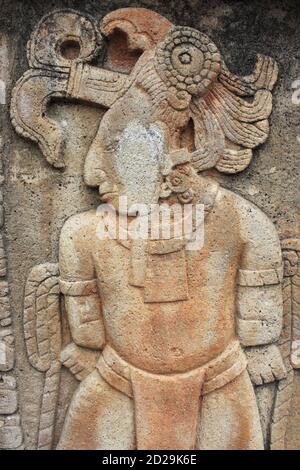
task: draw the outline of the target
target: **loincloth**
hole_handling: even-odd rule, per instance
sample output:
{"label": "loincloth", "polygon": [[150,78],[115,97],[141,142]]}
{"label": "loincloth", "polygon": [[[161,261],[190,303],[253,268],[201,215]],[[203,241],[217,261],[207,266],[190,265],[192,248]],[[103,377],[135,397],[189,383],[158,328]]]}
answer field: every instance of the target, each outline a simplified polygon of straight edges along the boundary
{"label": "loincloth", "polygon": [[169,374],[153,374],[137,368],[126,362],[108,344],[104,349],[96,367],[103,379],[113,387],[134,400],[137,450],[145,449],[150,450],[167,449],[186,450],[195,448],[197,428],[199,424],[201,401],[202,396],[221,388],[239,376],[245,369],[247,365],[246,358],[238,341],[233,341],[221,354],[203,366],[183,373]]}

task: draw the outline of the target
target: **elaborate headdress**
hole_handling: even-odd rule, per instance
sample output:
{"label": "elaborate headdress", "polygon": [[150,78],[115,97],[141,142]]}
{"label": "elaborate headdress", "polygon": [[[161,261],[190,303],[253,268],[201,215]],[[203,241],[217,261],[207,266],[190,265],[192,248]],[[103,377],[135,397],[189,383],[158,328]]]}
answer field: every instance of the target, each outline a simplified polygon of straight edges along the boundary
{"label": "elaborate headdress", "polygon": [[[205,34],[188,27],[174,27],[157,47],[155,55],[155,69],[168,89],[170,103],[177,109],[184,109],[189,106],[195,129],[195,147],[199,151],[195,153],[193,164],[200,171],[208,168],[215,167],[221,172],[228,173],[236,173],[245,169],[250,163],[252,156],[252,149],[265,141],[269,131],[268,121],[272,108],[272,98],[271,91],[277,79],[277,65],[273,59],[259,55],[253,75],[243,77],[239,77],[231,73],[221,59],[220,53],[215,45]],[[174,96],[178,100],[174,105]]]}

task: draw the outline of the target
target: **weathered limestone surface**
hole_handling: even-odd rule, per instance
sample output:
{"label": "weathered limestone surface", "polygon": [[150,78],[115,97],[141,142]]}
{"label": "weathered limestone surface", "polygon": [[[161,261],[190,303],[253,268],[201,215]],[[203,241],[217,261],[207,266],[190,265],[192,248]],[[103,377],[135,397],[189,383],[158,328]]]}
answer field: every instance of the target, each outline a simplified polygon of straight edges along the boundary
{"label": "weathered limestone surface", "polygon": [[[300,8],[297,1],[236,2],[230,1],[140,1],[56,1],[50,2],[2,1],[0,27],[0,120],[1,125],[0,272],[0,448],[14,449],[79,448],[220,448],[300,448],[300,401],[299,354],[290,348],[300,340],[300,264],[299,107],[292,99],[293,83],[300,78],[299,46]],[[166,201],[170,204],[204,203],[205,244],[200,251],[187,251],[185,243],[128,243],[122,240],[99,241],[96,233],[99,192],[103,202],[109,202],[120,212],[117,195],[128,195],[129,203]],[[120,13],[117,9],[132,6],[133,10]]]}

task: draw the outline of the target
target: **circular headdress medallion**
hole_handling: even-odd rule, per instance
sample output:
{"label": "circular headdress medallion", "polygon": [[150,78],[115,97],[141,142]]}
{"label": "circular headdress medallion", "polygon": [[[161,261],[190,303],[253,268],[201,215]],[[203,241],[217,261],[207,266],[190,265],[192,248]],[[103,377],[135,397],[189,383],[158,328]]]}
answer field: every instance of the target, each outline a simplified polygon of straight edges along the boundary
{"label": "circular headdress medallion", "polygon": [[217,77],[221,68],[221,57],[217,48],[206,35],[192,28],[186,27],[174,27],[166,36],[163,42],[158,45],[156,51],[155,66],[162,80],[170,87],[174,87],[179,91],[185,91],[192,95],[200,95],[205,94]]}

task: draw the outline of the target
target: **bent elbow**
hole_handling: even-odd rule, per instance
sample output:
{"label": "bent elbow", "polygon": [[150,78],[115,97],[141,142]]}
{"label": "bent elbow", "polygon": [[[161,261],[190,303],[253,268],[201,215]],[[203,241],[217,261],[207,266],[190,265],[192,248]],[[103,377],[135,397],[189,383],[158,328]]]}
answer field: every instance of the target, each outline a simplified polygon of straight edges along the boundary
{"label": "bent elbow", "polygon": [[86,325],[73,329],[72,334],[72,338],[75,344],[79,346],[91,349],[99,350],[104,348],[105,342],[105,338],[104,333],[100,330],[94,324],[91,329],[91,325]]}

